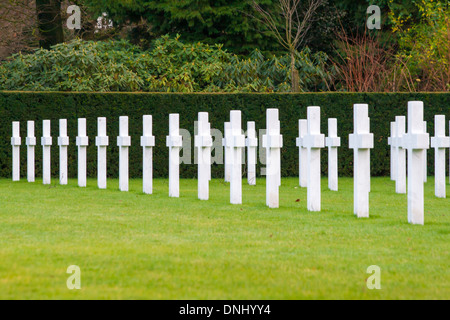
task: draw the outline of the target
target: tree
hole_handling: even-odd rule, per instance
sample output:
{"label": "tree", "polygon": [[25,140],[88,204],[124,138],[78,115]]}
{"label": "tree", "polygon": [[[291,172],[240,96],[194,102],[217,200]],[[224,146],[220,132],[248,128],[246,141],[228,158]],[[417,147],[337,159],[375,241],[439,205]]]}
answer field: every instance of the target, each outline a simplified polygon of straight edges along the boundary
{"label": "tree", "polygon": [[0,61],[13,54],[23,51],[29,51],[37,45],[37,38],[34,36],[36,28],[36,14],[34,0],[6,0],[0,2]]}
{"label": "tree", "polygon": [[272,11],[264,7],[257,0],[253,0],[253,7],[258,14],[257,19],[265,25],[268,30],[289,53],[291,60],[291,88],[292,92],[299,92],[299,74],[295,64],[295,57],[297,50],[304,41],[310,28],[310,23],[314,20],[314,16],[318,8],[323,4],[324,0],[309,0],[305,1],[297,0],[278,0],[278,11]]}
{"label": "tree", "polygon": [[[173,36],[180,33],[185,41],[192,42],[202,41],[210,44],[221,43],[230,51],[240,54],[248,54],[257,48],[263,51],[278,51],[282,49],[271,35],[266,36],[257,31],[259,23],[245,13],[252,11],[252,0],[136,0],[132,1],[126,0],[113,0],[109,1],[99,0],[81,0],[84,5],[98,15],[106,11],[112,20],[120,26],[130,23],[140,23],[142,19],[148,24],[148,32],[141,32],[133,34],[138,37],[153,39],[166,34]],[[261,0],[263,4],[271,9],[275,9],[274,0]]]}
{"label": "tree", "polygon": [[391,7],[390,17],[393,29],[398,38],[399,50],[397,56],[404,64],[405,68],[410,76],[409,89],[416,91],[450,91],[450,2],[427,0],[419,0],[413,3],[419,15],[414,15],[409,12],[405,12],[395,7]]}
{"label": "tree", "polygon": [[64,42],[64,36],[62,24],[61,9],[61,0],[36,0],[36,12],[38,21],[38,25],[40,37],[39,43],[42,48],[46,49],[50,49],[51,46]]}

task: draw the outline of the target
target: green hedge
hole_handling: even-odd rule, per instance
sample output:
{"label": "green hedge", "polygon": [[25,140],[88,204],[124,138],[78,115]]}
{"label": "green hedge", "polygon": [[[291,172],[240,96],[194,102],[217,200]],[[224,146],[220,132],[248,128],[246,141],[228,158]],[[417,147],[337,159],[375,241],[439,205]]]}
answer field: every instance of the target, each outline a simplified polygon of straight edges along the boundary
{"label": "green hedge", "polygon": [[[389,176],[389,148],[386,141],[389,135],[390,123],[396,115],[406,115],[408,100],[420,100],[425,102],[425,120],[429,123],[427,132],[434,136],[434,114],[444,114],[450,121],[450,93],[419,93],[415,94],[369,93],[365,94],[353,93],[264,94],[198,94],[88,93],[0,92],[0,177],[11,177],[11,150],[10,141],[12,121],[21,121],[21,134],[24,145],[26,134],[26,120],[36,120],[36,135],[39,144],[43,119],[51,119],[54,144],[52,151],[52,170],[54,177],[58,177],[58,148],[56,144],[58,133],[58,118],[68,118],[68,132],[71,139],[69,150],[69,175],[75,178],[77,169],[75,138],[77,134],[77,118],[83,117],[87,118],[90,145],[88,149],[88,175],[96,178],[96,155],[95,138],[97,131],[97,117],[107,117],[110,140],[108,151],[108,177],[118,177],[118,148],[116,144],[119,116],[126,115],[130,118],[130,135],[132,139],[132,146],[130,152],[130,177],[140,177],[142,166],[142,151],[139,140],[142,133],[142,116],[146,114],[153,115],[156,144],[154,159],[154,177],[168,177],[168,150],[165,144],[165,137],[168,132],[168,121],[169,113],[180,113],[180,127],[188,129],[193,136],[194,122],[199,111],[209,111],[212,128],[223,130],[223,123],[229,119],[229,111],[235,109],[242,110],[244,123],[248,121],[256,121],[257,130],[265,128],[265,109],[270,108],[280,108],[281,131],[284,136],[284,147],[282,151],[282,176],[298,176],[298,150],[295,145],[295,139],[298,134],[298,119],[305,118],[307,106],[322,106],[322,132],[327,134],[327,118],[334,117],[338,118],[338,133],[342,138],[342,146],[339,152],[339,175],[351,176],[353,161],[352,150],[348,149],[348,136],[353,130],[353,116],[352,107],[354,103],[368,103],[371,120],[371,129],[375,136],[375,148],[372,152],[371,162],[372,176]],[[185,178],[196,178],[197,165],[183,165],[180,170],[181,176]],[[42,147],[38,145],[36,149],[36,175],[41,176]],[[214,165],[212,172],[214,177],[223,177],[223,165]],[[26,148],[22,146],[22,176],[26,177]],[[325,175],[327,171],[327,153],[324,149],[322,157],[322,170]],[[434,152],[430,149],[428,159],[430,168],[429,173],[433,173]]]}

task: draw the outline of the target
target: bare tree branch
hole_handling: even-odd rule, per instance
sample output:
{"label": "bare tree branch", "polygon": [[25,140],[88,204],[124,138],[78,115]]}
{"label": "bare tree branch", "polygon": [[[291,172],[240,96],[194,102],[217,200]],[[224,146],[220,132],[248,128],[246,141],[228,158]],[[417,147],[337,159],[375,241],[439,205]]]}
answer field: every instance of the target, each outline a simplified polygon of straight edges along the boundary
{"label": "bare tree branch", "polygon": [[278,0],[277,11],[271,12],[265,9],[257,0],[253,0],[253,8],[259,16],[258,21],[263,24],[284,48],[289,51],[291,58],[291,73],[292,91],[299,91],[299,85],[298,72],[295,66],[295,54],[297,49],[303,44],[310,29],[311,23],[314,19],[314,16],[319,7],[324,4],[325,0]]}

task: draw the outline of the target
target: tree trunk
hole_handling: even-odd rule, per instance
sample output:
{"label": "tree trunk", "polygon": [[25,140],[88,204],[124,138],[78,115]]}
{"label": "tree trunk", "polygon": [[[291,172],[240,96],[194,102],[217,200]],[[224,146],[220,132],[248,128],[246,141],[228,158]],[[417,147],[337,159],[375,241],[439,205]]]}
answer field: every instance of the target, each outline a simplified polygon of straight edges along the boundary
{"label": "tree trunk", "polygon": [[36,9],[39,31],[40,35],[40,39],[39,43],[42,48],[46,49],[50,49],[51,46],[64,42],[64,37],[62,24],[61,11],[61,0],[36,0]]}
{"label": "tree trunk", "polygon": [[290,53],[291,59],[291,91],[294,92],[300,92],[299,81],[299,73],[295,65],[295,51],[291,51]]}

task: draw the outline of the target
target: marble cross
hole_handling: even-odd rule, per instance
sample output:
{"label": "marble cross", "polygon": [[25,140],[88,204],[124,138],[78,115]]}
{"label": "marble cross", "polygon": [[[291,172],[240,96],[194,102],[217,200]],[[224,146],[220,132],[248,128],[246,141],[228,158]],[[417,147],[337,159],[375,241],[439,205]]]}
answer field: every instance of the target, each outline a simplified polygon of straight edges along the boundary
{"label": "marble cross", "polygon": [[224,137],[222,140],[222,144],[224,148],[224,172],[225,170],[224,177],[225,175],[224,181],[226,182],[230,182],[231,167],[230,162],[231,162],[230,157],[230,148],[226,146],[226,141],[227,137],[228,139],[230,138],[231,130],[231,123],[229,122],[225,122],[224,125]]}
{"label": "marble cross", "polygon": [[408,223],[424,225],[424,164],[423,166],[426,151],[429,147],[429,135],[425,132],[425,128],[423,120],[424,110],[423,102],[419,101],[413,101],[408,103],[408,133],[403,136],[402,141],[402,147],[408,151],[408,177],[407,181],[408,187]]}
{"label": "marble cross", "polygon": [[249,185],[256,185],[256,174],[257,154],[258,140],[255,127],[255,122],[247,122],[247,136],[246,140],[247,154],[247,179]]}
{"label": "marble cross", "polygon": [[78,135],[76,138],[76,144],[78,148],[78,187],[86,187],[87,177],[87,148],[89,144],[89,140],[87,135],[86,120],[85,118],[78,118]]}
{"label": "marble cross", "polygon": [[52,144],[51,129],[51,124],[50,120],[43,120],[43,128],[42,132],[41,143],[43,151],[43,184],[46,185],[51,184],[51,148]]}
{"label": "marble cross", "polygon": [[307,107],[307,123],[308,123],[306,135],[302,138],[302,144],[307,150],[307,209],[314,212],[321,211],[321,151],[320,149],[325,147],[325,135],[320,133],[321,128],[320,117],[320,107]]}
{"label": "marble cross", "polygon": [[396,167],[395,160],[396,162],[395,156],[395,152],[394,141],[396,134],[395,135],[396,126],[396,122],[391,122],[390,125],[390,137],[388,137],[388,144],[390,147],[390,177],[392,181],[396,181],[396,174],[395,169],[396,171]]}
{"label": "marble cross", "polygon": [[119,148],[119,187],[120,191],[127,192],[129,189],[129,148],[131,145],[131,138],[128,134],[128,116],[123,116],[119,118],[119,135],[117,138],[117,145]]}
{"label": "marble cross", "polygon": [[68,154],[69,138],[67,134],[67,119],[59,119],[59,133],[58,142],[59,150],[60,168],[59,166],[60,174],[60,185],[67,185],[68,181]]}
{"label": "marble cross", "polygon": [[299,183],[300,187],[307,187],[307,149],[303,146],[302,141],[303,137],[307,134],[307,120],[305,119],[300,119],[298,124],[299,130],[299,136],[296,140],[296,145],[299,149]]}
{"label": "marble cross", "polygon": [[354,150],[354,212],[358,218],[369,218],[369,204],[370,182],[370,151],[374,146],[374,135],[370,131],[370,119],[368,115],[368,104],[354,104],[354,133],[349,136],[349,147]]}
{"label": "marble cross", "polygon": [[[425,183],[427,182],[428,174],[428,150],[425,150],[425,154],[423,164],[424,181]],[[424,128],[424,132],[427,133],[427,121],[424,121],[423,124]]]}
{"label": "marble cross", "polygon": [[326,139],[326,147],[328,147],[328,186],[330,190],[334,191],[338,191],[338,149],[341,145],[341,138],[337,136],[337,119],[331,117],[328,121],[328,136]]}
{"label": "marble cross", "polygon": [[229,150],[230,154],[230,166],[231,170],[230,179],[230,204],[242,204],[242,159],[243,151],[245,147],[245,137],[242,133],[242,128],[241,111],[230,111],[230,121],[231,127],[230,134],[226,139],[225,137],[226,146]]}
{"label": "marble cross", "polygon": [[97,183],[99,189],[107,189],[107,148],[109,144],[109,138],[107,135],[107,119],[104,117],[99,117],[97,120],[97,134],[95,142],[97,147]]}
{"label": "marble cross", "polygon": [[12,180],[15,181],[20,181],[20,148],[21,144],[20,129],[20,122],[13,122],[12,125],[12,135],[11,139],[12,153],[12,165],[13,169],[12,174]]}
{"label": "marble cross", "polygon": [[198,115],[198,135],[195,136],[195,147],[198,148],[198,198],[201,200],[209,200],[209,181],[211,177],[211,159],[212,137],[210,131],[210,125],[208,121],[208,112],[200,112]]}
{"label": "marble cross", "polygon": [[446,130],[445,115],[435,115],[435,136],[431,138],[431,147],[435,149],[435,193],[436,197],[441,198],[446,198],[446,149],[450,148],[450,137],[446,137]]}
{"label": "marble cross", "polygon": [[394,158],[396,176],[395,182],[396,188],[395,186],[396,193],[401,194],[406,194],[406,150],[402,146],[402,141],[403,137],[406,133],[406,116],[396,116],[395,125],[394,136],[392,141],[392,145],[394,148]]}
{"label": "marble cross", "polygon": [[266,205],[270,208],[279,208],[279,188],[281,184],[281,149],[283,146],[283,137],[280,133],[279,109],[267,109],[266,114],[266,133],[263,137],[263,146],[266,150]]}
{"label": "marble cross", "polygon": [[155,137],[153,136],[152,119],[152,115],[143,115],[143,135],[141,138],[141,146],[143,149],[143,192],[146,194],[152,194],[153,188],[153,148],[155,145]]}
{"label": "marble cross", "polygon": [[28,182],[35,182],[35,147],[37,143],[35,135],[35,125],[34,121],[28,121],[27,124],[27,136],[26,140],[27,150],[27,178]]}
{"label": "marble cross", "polygon": [[179,114],[169,114],[169,134],[166,138],[166,146],[169,147],[169,197],[179,197],[180,190],[179,183],[179,175],[180,155],[180,151],[183,145],[183,141],[179,131]]}

